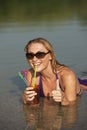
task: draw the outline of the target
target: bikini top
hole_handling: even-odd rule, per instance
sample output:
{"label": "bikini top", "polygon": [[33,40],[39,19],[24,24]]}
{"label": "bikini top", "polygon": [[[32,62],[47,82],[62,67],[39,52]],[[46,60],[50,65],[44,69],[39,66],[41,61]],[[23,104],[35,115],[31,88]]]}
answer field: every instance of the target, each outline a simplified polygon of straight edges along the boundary
{"label": "bikini top", "polygon": [[[40,73],[40,78],[39,82],[40,88],[40,96],[43,97],[44,97],[43,87],[42,80],[42,75]],[[57,89],[61,90],[60,84],[59,83],[58,74],[56,72],[56,77]],[[80,84],[86,85],[87,87],[87,79],[80,79],[78,78]],[[26,77],[28,70],[22,70],[21,73],[26,80]],[[80,92],[77,94],[81,93],[81,89]]]}
{"label": "bikini top", "polygon": [[[45,97],[43,90],[42,77],[41,73],[40,75],[40,79],[39,83],[40,87],[40,95],[41,97]],[[58,90],[62,91],[59,83],[58,75],[56,73],[56,77],[57,89],[60,89]],[[87,79],[82,79],[84,80],[78,79],[80,84],[87,85]],[[79,95],[81,94],[81,88],[80,91],[76,94]]]}
{"label": "bikini top", "polygon": [[[39,83],[40,87],[40,95],[41,97],[45,97],[43,90],[42,77],[41,73],[40,75],[40,79]],[[56,75],[56,79],[57,89],[61,90],[60,86],[59,85],[59,81],[57,73]]]}
{"label": "bikini top", "polygon": [[[45,96],[43,90],[42,77],[41,72],[40,74],[40,78],[39,82],[40,88],[40,96],[43,97]],[[21,73],[26,81],[27,81],[27,78],[26,78],[28,70],[22,70]],[[61,89],[59,83],[58,74],[56,72],[56,79],[57,89],[61,90],[59,89]]]}

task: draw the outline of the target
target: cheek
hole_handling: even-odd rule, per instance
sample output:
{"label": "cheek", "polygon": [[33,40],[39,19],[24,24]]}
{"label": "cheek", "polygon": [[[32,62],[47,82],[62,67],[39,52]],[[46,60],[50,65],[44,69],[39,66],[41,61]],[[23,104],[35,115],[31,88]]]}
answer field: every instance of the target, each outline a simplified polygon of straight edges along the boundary
{"label": "cheek", "polygon": [[42,66],[47,67],[49,64],[50,60],[47,58],[44,60],[42,60]]}
{"label": "cheek", "polygon": [[28,60],[29,65],[32,67],[33,67],[32,61]]}

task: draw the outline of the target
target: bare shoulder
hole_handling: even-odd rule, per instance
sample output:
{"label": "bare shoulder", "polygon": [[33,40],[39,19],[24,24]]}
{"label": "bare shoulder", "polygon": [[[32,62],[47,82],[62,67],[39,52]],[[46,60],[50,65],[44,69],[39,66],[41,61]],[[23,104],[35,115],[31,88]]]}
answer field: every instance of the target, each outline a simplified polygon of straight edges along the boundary
{"label": "bare shoulder", "polygon": [[66,80],[70,79],[74,79],[75,80],[76,79],[76,75],[74,71],[70,68],[66,66],[61,66],[58,71],[58,73],[59,77],[63,79],[68,79]]}
{"label": "bare shoulder", "polygon": [[65,66],[61,68],[60,68],[58,72],[60,73],[58,73],[59,79],[59,80],[62,90],[65,91],[66,90],[68,94],[71,93],[75,92],[76,88],[77,88],[77,84],[78,82],[77,77],[74,71],[70,68],[66,66]]}

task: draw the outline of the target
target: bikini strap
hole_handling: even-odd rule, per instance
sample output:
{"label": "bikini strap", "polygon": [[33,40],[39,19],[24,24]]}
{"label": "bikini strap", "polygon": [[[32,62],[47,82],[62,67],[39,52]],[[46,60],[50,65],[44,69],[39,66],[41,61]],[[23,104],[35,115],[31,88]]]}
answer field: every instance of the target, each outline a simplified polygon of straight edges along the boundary
{"label": "bikini strap", "polygon": [[56,75],[56,89],[61,91],[60,85],[59,84],[59,80],[57,72]]}
{"label": "bikini strap", "polygon": [[[42,75],[40,73],[40,78],[39,82],[40,88],[40,96],[43,97],[44,97],[43,88],[42,79]],[[61,90],[59,83],[59,80],[57,72],[56,75],[56,82],[57,90],[58,90],[62,91]]]}
{"label": "bikini strap", "polygon": [[40,78],[39,82],[40,88],[40,96],[43,97],[44,97],[43,88],[42,79],[42,75],[40,73]]}

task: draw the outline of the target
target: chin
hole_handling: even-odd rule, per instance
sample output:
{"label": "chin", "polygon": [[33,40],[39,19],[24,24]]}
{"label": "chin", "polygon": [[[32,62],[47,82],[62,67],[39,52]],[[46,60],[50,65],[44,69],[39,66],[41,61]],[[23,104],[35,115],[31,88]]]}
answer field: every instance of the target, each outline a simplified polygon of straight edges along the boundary
{"label": "chin", "polygon": [[37,68],[37,72],[39,72],[39,73],[43,71],[43,69],[39,67]]}
{"label": "chin", "polygon": [[37,72],[41,72],[41,69],[37,69]]}

